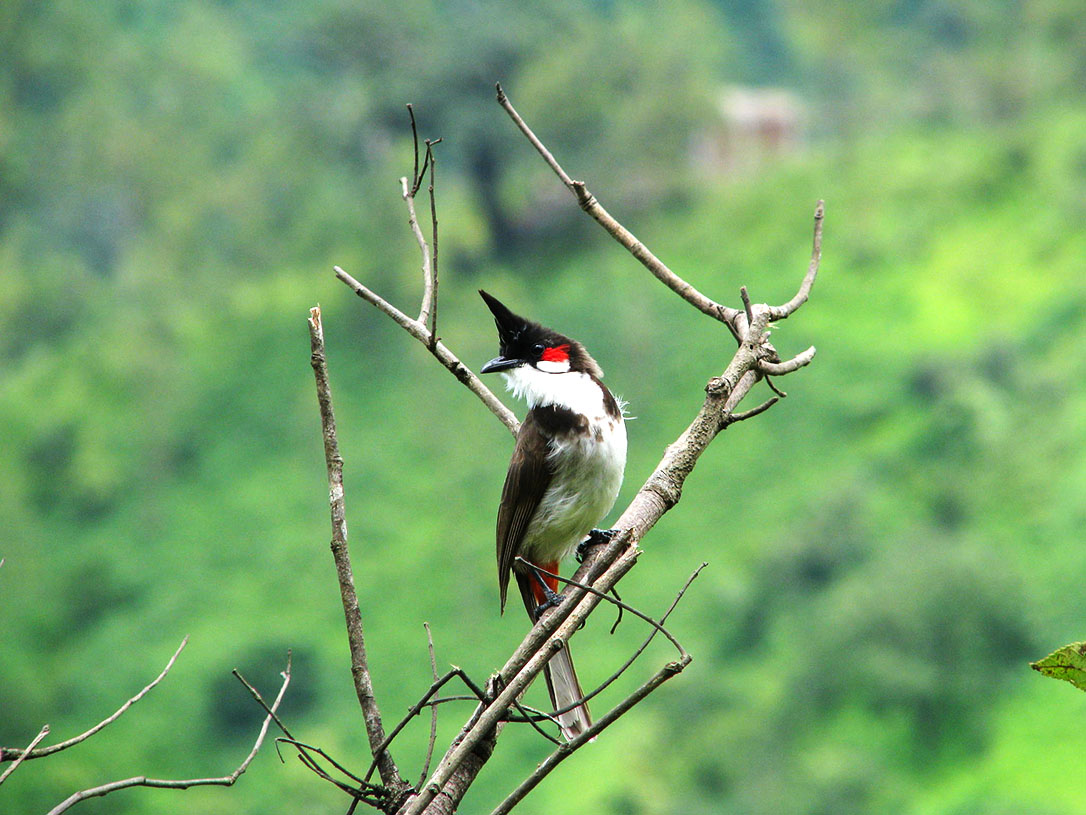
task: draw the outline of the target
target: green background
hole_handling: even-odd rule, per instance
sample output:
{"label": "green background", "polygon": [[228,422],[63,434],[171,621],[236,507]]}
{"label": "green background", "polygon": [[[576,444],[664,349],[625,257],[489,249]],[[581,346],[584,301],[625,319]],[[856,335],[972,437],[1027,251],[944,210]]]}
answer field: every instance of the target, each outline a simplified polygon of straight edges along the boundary
{"label": "green background", "polygon": [[[699,562],[710,561],[671,620],[694,663],[547,780],[518,812],[986,815],[1086,812],[1086,695],[1029,671],[1027,662],[1086,634],[1086,327],[1086,16],[1081,3],[1039,0],[707,1],[506,3],[7,0],[0,8],[0,657],[0,745],[24,746],[46,721],[59,740],[97,723],[156,675],[186,633],[192,640],[166,681],[113,726],[68,753],[22,765],[0,791],[1,812],[42,813],[75,790],[133,775],[192,777],[229,773],[247,753],[261,717],[230,668],[273,694],[289,647],[295,674],[283,712],[296,734],[359,770],[367,765],[328,542],[327,494],[306,327],[309,306],[322,304],[344,460],[351,541],[376,690],[389,718],[407,709],[430,680],[423,621],[431,622],[440,665],[459,664],[481,682],[521,639],[527,620],[498,614],[492,524],[511,443],[508,432],[415,342],[331,276],[336,263],[410,313],[417,310],[420,272],[397,181],[412,165],[406,101],[438,146],[442,337],[476,370],[497,346],[478,288],[586,343],[633,414],[623,507],[700,405],[704,383],[722,370],[735,347],[726,331],[665,290],[579,210],[492,99],[496,79],[567,168],[675,270],[710,296],[736,306],[741,284],[761,303],[787,300],[806,269],[814,202],[826,199],[824,265],[811,302],[773,334],[782,355],[817,345],[815,364],[780,383],[791,395],[765,415],[726,430],[697,465],[679,506],[647,536],[640,564],[622,584],[623,599],[658,615]],[[84,813],[343,813],[347,798],[268,745],[234,789],[130,790],[78,805]],[[727,168],[698,161],[697,140],[720,130],[723,87],[788,88],[803,111],[796,144],[782,152],[748,150]],[[461,811],[488,812],[549,749],[526,728],[510,728]],[[646,633],[629,616],[613,638],[603,610],[573,644],[586,686],[607,677]],[[394,757],[411,780],[420,772],[428,728],[421,718],[395,744]],[[599,714],[672,655],[661,642],[593,708]],[[443,706],[438,746],[453,736],[470,707]]]}

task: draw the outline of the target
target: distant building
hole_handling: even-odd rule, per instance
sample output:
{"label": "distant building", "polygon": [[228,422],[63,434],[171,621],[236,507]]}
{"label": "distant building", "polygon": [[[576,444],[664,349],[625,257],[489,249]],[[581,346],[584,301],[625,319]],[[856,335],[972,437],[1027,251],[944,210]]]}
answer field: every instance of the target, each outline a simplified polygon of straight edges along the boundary
{"label": "distant building", "polygon": [[717,119],[694,137],[690,158],[699,172],[724,173],[758,166],[768,161],[798,152],[804,144],[804,107],[796,93],[783,89],[730,86],[721,90],[716,103]]}

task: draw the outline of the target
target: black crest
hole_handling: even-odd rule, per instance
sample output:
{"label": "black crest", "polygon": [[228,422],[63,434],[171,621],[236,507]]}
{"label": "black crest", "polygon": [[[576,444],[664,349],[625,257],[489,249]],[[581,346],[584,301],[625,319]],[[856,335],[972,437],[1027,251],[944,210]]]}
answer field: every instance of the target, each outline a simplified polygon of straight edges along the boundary
{"label": "black crest", "polygon": [[500,352],[503,358],[522,360],[533,363],[539,360],[542,349],[568,345],[571,369],[588,373],[598,378],[602,377],[602,370],[580,343],[540,324],[517,315],[490,294],[480,289],[479,293],[493,315],[499,336]]}

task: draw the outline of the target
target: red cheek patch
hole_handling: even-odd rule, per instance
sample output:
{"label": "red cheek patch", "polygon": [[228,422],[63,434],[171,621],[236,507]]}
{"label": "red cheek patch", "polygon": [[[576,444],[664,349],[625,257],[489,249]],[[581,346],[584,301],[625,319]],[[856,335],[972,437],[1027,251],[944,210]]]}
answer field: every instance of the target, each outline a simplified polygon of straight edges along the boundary
{"label": "red cheek patch", "polygon": [[556,362],[568,361],[569,357],[569,350],[570,346],[567,343],[559,346],[546,348],[541,357],[541,361]]}

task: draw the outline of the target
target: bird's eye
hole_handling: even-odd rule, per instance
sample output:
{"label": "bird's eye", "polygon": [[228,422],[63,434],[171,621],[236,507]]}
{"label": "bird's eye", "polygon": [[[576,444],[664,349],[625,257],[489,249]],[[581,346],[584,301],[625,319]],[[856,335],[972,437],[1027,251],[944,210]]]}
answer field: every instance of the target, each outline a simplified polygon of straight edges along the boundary
{"label": "bird's eye", "polygon": [[544,352],[545,348],[544,344],[535,344],[532,350],[534,355],[539,356]]}

